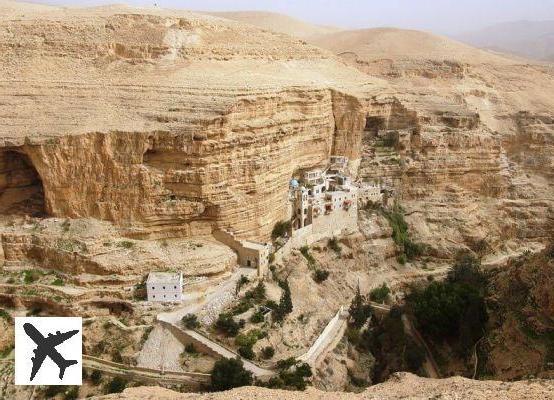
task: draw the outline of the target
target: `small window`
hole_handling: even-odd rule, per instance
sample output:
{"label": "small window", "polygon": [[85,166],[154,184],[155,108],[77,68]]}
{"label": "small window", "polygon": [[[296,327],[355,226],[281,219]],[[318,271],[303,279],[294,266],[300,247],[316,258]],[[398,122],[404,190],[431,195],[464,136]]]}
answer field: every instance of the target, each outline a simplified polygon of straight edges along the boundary
{"label": "small window", "polygon": [[155,298],[157,296],[154,295],[151,297]]}
{"label": "small window", "polygon": [[166,297],[165,293],[163,296],[164,300]]}
{"label": "small window", "polygon": [[155,288],[156,287],[152,286],[152,290],[155,290]]}
{"label": "small window", "polygon": [[177,289],[177,286],[174,286],[174,289]]}
{"label": "small window", "polygon": [[166,287],[165,286],[162,287],[165,291]]}
{"label": "small window", "polygon": [[175,293],[175,298],[177,298],[177,295]]}

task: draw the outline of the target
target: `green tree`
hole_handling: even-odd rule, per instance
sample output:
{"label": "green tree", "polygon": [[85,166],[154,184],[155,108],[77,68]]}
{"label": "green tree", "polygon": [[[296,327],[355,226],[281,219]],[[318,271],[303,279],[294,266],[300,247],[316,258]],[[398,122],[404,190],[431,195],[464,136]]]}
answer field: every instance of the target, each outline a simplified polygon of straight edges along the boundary
{"label": "green tree", "polygon": [[215,324],[216,328],[221,332],[222,332],[227,336],[233,337],[237,335],[240,329],[240,325],[234,320],[232,316],[226,313],[222,313],[218,315],[218,319]]}
{"label": "green tree", "polygon": [[371,309],[365,298],[361,295],[359,285],[358,285],[356,293],[351,303],[349,310],[351,325],[358,329],[360,329],[371,315]]}
{"label": "green tree", "polygon": [[243,362],[238,358],[234,359],[221,359],[216,362],[211,373],[211,389],[214,391],[223,391],[238,387],[251,385],[253,381],[252,373],[244,369]]}
{"label": "green tree", "polygon": [[106,388],[106,393],[108,394],[115,393],[119,393],[123,391],[126,387],[128,382],[124,378],[118,377],[114,377],[108,384]]}

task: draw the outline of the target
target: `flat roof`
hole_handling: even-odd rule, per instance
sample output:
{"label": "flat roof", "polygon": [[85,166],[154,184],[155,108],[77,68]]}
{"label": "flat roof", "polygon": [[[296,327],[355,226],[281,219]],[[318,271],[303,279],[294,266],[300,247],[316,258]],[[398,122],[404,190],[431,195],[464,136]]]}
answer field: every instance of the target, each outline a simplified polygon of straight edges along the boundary
{"label": "flat roof", "polygon": [[247,240],[243,240],[245,241],[242,241],[243,246],[246,248],[258,250],[262,250],[266,249],[268,245],[264,243],[256,242]]}
{"label": "flat roof", "polygon": [[150,272],[148,276],[147,283],[179,283],[181,278],[181,273],[171,272]]}

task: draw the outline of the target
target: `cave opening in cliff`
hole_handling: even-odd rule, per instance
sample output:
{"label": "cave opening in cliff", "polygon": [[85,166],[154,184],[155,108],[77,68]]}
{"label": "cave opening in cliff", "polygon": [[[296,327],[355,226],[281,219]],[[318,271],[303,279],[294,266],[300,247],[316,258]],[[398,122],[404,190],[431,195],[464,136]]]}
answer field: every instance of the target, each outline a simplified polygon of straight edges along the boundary
{"label": "cave opening in cliff", "polygon": [[377,116],[368,116],[367,118],[366,116],[365,132],[369,133],[370,134],[374,137],[378,136],[379,131],[383,129],[385,129],[386,124],[385,122],[385,118]]}
{"label": "cave opening in cliff", "polygon": [[0,152],[0,214],[25,215],[40,217],[46,215],[45,208],[44,191],[42,181],[36,169],[27,155],[16,151],[9,150]]}

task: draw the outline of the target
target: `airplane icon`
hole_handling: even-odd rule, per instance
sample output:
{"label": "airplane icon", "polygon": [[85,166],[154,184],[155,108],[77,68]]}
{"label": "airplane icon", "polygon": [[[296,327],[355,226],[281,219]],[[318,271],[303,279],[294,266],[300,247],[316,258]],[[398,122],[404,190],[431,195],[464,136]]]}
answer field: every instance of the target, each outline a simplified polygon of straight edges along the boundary
{"label": "airplane icon", "polygon": [[66,368],[79,362],[76,360],[65,360],[55,348],[57,346],[64,342],[79,332],[79,330],[72,330],[64,333],[56,332],[56,335],[50,334],[45,338],[31,323],[25,323],[23,326],[25,333],[37,344],[37,348],[33,351],[35,355],[31,359],[33,363],[30,379],[32,381],[43,363],[46,357],[49,357],[59,368],[59,380],[63,379]]}

